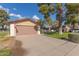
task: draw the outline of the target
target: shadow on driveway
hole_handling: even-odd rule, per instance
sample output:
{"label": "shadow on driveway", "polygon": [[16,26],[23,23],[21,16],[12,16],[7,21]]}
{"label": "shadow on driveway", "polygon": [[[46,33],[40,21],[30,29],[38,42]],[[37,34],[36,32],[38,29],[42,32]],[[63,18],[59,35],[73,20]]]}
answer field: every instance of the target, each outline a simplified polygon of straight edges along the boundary
{"label": "shadow on driveway", "polygon": [[10,49],[12,49],[12,55],[15,56],[23,56],[28,53],[23,47],[22,49],[22,42],[18,40],[13,39],[15,40],[14,46]]}

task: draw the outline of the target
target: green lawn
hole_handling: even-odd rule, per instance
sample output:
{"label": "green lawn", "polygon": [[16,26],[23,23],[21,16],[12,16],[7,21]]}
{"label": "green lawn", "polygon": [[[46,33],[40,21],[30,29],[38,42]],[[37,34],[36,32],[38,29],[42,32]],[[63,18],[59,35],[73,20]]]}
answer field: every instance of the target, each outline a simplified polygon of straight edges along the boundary
{"label": "green lawn", "polygon": [[0,41],[2,41],[6,40],[9,34],[9,32],[1,32],[0,30]]}
{"label": "green lawn", "polygon": [[68,37],[69,32],[66,32],[61,35],[57,32],[51,33],[53,32],[49,33],[45,33],[47,36],[60,39],[67,39]]}
{"label": "green lawn", "polygon": [[8,32],[0,32],[0,37],[4,37],[10,33]]}
{"label": "green lawn", "polygon": [[[3,48],[5,49],[1,49],[0,52],[0,56],[8,56],[12,55],[11,49],[7,48]],[[4,32],[0,31],[0,44],[5,40],[7,39],[7,35],[9,35],[9,32],[8,31]]]}
{"label": "green lawn", "polygon": [[12,54],[11,49],[7,48],[3,48],[5,49],[0,50],[0,56],[11,56]]}
{"label": "green lawn", "polygon": [[[8,56],[12,55],[11,49],[7,48],[3,48],[5,49],[1,49],[0,52],[0,56]],[[4,41],[8,39],[7,34],[8,36],[9,32],[4,32],[0,31],[0,44]]]}

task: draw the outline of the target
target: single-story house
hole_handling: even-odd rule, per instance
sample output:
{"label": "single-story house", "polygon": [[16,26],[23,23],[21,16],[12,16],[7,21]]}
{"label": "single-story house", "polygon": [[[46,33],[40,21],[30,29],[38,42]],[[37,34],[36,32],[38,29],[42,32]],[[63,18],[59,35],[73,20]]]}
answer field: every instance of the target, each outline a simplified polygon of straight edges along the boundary
{"label": "single-story house", "polygon": [[10,24],[15,24],[16,31],[17,35],[25,35],[34,34],[32,35],[37,34],[36,28],[37,24],[37,22],[33,21],[30,19],[17,19],[19,20],[11,21]]}

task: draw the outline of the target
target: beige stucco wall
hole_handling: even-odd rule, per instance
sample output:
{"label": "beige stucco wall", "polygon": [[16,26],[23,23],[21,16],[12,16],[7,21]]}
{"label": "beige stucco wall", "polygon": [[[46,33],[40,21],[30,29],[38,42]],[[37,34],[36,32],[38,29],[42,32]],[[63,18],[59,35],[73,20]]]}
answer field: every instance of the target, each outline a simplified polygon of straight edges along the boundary
{"label": "beige stucco wall", "polygon": [[26,22],[19,22],[15,24],[18,25],[24,25],[31,26],[35,26],[35,24],[29,21],[24,21]]}
{"label": "beige stucco wall", "polygon": [[15,35],[16,37],[16,32],[15,25],[14,24],[10,24],[10,36],[14,37]]}

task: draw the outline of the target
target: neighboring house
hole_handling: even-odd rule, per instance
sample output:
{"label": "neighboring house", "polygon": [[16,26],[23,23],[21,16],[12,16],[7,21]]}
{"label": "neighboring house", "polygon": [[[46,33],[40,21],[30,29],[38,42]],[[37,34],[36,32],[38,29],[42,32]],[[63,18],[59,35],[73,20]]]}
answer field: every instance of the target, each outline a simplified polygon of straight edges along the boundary
{"label": "neighboring house", "polygon": [[35,27],[37,26],[37,23],[33,21],[30,19],[18,19],[20,20],[12,21],[9,23],[12,24],[12,23],[15,24],[15,28],[16,28],[17,35],[24,35],[33,34],[37,34]]}
{"label": "neighboring house", "polygon": [[63,32],[70,32],[70,27],[66,25],[62,27]]}

